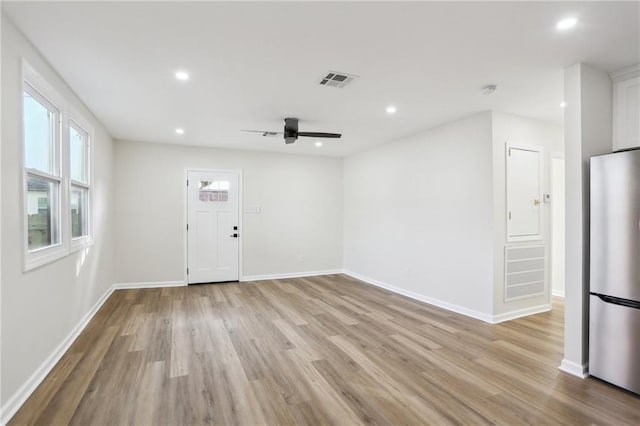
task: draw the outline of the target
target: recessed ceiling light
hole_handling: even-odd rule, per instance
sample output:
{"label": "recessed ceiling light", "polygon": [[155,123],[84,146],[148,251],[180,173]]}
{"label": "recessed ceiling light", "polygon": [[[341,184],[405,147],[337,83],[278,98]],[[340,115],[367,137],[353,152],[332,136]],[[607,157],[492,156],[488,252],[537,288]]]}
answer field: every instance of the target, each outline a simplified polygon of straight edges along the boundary
{"label": "recessed ceiling light", "polygon": [[570,29],[576,26],[577,22],[577,18],[573,17],[568,17],[557,22],[556,27],[558,30],[562,31]]}
{"label": "recessed ceiling light", "polygon": [[396,106],[391,105],[386,108],[386,112],[389,114],[394,114],[398,111],[397,110]]}
{"label": "recessed ceiling light", "polygon": [[560,107],[563,108],[565,108],[567,105],[568,104],[564,101],[560,103]]}
{"label": "recessed ceiling light", "polygon": [[320,141],[316,141],[315,144],[316,148],[317,146],[318,148],[323,146],[323,143]]}
{"label": "recessed ceiling light", "polygon": [[176,128],[175,131],[175,133],[179,135],[183,135],[185,131],[184,130],[183,128]]}
{"label": "recessed ceiling light", "polygon": [[190,78],[188,73],[185,71],[177,71],[175,74],[175,78],[182,81],[186,81]]}

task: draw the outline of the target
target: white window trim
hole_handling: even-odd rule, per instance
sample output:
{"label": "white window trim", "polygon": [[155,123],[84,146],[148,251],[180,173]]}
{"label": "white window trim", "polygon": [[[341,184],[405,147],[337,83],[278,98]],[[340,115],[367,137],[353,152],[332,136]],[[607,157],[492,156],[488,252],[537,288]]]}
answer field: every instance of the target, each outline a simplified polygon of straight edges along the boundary
{"label": "white window trim", "polygon": [[[28,62],[22,59],[22,80],[19,104],[20,118],[19,140],[22,145],[22,205],[23,259],[23,271],[26,272],[68,256],[72,253],[86,248],[94,244],[93,229],[93,143],[95,135],[95,128],[86,117],[71,106],[67,100],[32,67]],[[55,149],[56,169],[54,175],[38,170],[30,169],[25,166],[26,153],[24,136],[24,93],[29,88],[35,90],[36,94],[54,106],[59,112],[59,121],[57,130],[59,134]],[[59,243],[49,246],[30,251],[28,247],[27,186],[27,179],[29,175],[36,176],[55,181],[59,183],[60,193],[58,220]],[[72,122],[88,135],[87,146],[86,162],[87,172],[87,182],[78,182],[70,180],[70,126]],[[88,189],[87,212],[87,235],[72,239],[70,195],[72,185]]]}
{"label": "white window trim", "polygon": [[[25,272],[62,258],[69,254],[69,242],[65,207],[68,203],[68,194],[66,188],[65,171],[68,166],[65,154],[65,141],[68,137],[67,118],[68,105],[66,100],[43,78],[23,59],[22,66],[22,82],[20,94],[20,127],[19,131],[22,148],[22,206],[23,258],[23,268]],[[56,165],[57,169],[53,175],[24,167],[26,157],[24,135],[24,92],[28,90],[28,86],[54,106],[59,111],[58,134],[55,149]],[[35,175],[59,182],[60,194],[58,209],[58,223],[59,243],[57,244],[30,251],[28,247],[27,186],[27,175]]]}
{"label": "white window trim", "polygon": [[[79,182],[69,179],[68,191],[70,193],[72,185],[87,189],[87,235],[75,238],[72,237],[70,203],[66,206],[68,211],[68,220],[69,238],[71,243],[70,250],[71,253],[88,247],[94,244],[93,231],[93,210],[92,206],[93,196],[93,153],[92,145],[94,139],[95,131],[89,120],[88,120],[78,111],[74,107],[69,107],[69,118],[68,125],[70,126],[72,122],[86,133],[88,138],[87,145],[87,151],[85,159],[86,163],[87,182]],[[68,142],[66,147],[70,149]]]}

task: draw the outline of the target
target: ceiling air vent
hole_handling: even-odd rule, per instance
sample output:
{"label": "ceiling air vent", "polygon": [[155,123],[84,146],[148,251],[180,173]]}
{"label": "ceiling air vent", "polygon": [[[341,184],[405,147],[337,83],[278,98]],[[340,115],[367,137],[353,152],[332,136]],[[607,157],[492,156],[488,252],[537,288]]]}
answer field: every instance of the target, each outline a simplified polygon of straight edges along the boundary
{"label": "ceiling air vent", "polygon": [[343,88],[354,80],[358,76],[350,75],[345,73],[330,71],[322,78],[319,84],[325,86],[329,86],[339,88]]}

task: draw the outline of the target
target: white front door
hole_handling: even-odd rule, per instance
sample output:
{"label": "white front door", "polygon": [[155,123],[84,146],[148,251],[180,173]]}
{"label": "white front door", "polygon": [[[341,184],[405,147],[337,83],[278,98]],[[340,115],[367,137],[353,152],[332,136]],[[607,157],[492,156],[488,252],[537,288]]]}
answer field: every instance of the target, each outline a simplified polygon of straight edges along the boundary
{"label": "white front door", "polygon": [[188,284],[231,281],[238,281],[239,275],[239,174],[231,172],[221,172],[189,171],[187,178],[188,191],[187,204],[187,272]]}
{"label": "white front door", "polygon": [[540,239],[542,235],[542,201],[541,180],[542,154],[538,148],[525,149],[523,148],[509,147],[507,157],[507,199],[508,213],[507,224],[508,236],[511,241],[518,240]]}

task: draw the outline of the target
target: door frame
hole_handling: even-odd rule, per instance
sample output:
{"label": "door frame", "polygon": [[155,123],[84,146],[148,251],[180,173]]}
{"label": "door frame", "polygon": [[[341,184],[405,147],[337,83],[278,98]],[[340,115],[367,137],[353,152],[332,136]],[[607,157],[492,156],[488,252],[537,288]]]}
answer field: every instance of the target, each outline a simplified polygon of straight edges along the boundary
{"label": "door frame", "polygon": [[[546,236],[544,228],[546,223],[545,218],[545,212],[543,209],[545,205],[544,198],[545,179],[544,172],[544,150],[542,146],[529,145],[516,143],[505,143],[505,185],[504,189],[505,193],[505,234],[507,243],[513,243],[531,241],[543,241]],[[528,151],[538,152],[539,156],[538,164],[539,174],[539,198],[541,202],[539,220],[539,227],[540,231],[537,236],[509,236],[509,210],[510,206],[509,193],[509,180],[511,165],[509,159],[510,153],[510,149],[516,149]]]}
{"label": "door frame", "polygon": [[188,217],[188,188],[187,184],[189,172],[222,173],[234,174],[238,176],[238,225],[239,229],[238,248],[238,282],[242,282],[243,272],[243,241],[244,237],[243,216],[243,169],[222,169],[192,168],[188,167],[184,169],[183,180],[183,222],[182,226],[183,232],[183,274],[185,286],[189,285],[187,270],[188,266],[188,233],[187,229]]}
{"label": "door frame", "polygon": [[[566,181],[566,162],[564,153],[560,152],[552,152],[550,162],[550,183],[551,203],[551,207],[549,216],[550,220],[550,227],[549,225],[550,233],[549,243],[550,249],[550,273],[550,292],[551,296],[565,297],[565,290],[561,296],[559,294],[553,295],[553,284],[554,286],[553,276],[554,270],[553,265],[553,261],[556,248],[553,243],[555,233],[557,233],[556,224],[553,219],[553,212],[554,204],[557,199],[556,195],[553,191],[554,184],[556,177],[553,166],[554,160],[562,160],[563,164],[565,183]],[[563,219],[565,227],[565,237],[566,235],[566,191],[565,194],[565,215]],[[565,248],[565,272],[566,270],[566,239],[563,237]],[[566,288],[566,278],[563,286]]]}

